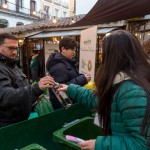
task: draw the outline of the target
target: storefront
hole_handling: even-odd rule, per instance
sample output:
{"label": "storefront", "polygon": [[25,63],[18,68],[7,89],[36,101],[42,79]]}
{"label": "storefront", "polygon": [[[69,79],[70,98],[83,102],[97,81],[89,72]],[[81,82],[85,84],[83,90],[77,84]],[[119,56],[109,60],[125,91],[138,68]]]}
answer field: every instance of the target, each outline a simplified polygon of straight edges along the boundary
{"label": "storefront", "polygon": [[[75,39],[79,44],[80,42],[80,34],[82,30],[81,29],[77,29],[75,30],[64,30],[48,32],[42,32],[38,34],[29,37],[24,41],[24,45],[22,46],[24,50],[23,53],[23,66],[24,70],[23,71],[27,74],[29,79],[30,79],[30,71],[29,67],[30,61],[32,54],[33,51],[36,50],[40,51],[42,65],[40,71],[41,71],[40,75],[41,77],[45,75],[45,70],[46,72],[45,65],[49,55],[56,50],[60,51],[59,50],[59,42],[63,36],[70,36]],[[101,56],[101,43],[102,39],[105,35],[106,34],[112,31],[118,29],[114,27],[110,27],[108,28],[98,28],[97,33],[97,42],[96,61],[96,67],[97,69],[100,64]],[[80,43],[76,49],[76,55],[75,60],[76,58],[79,62],[80,47]]]}

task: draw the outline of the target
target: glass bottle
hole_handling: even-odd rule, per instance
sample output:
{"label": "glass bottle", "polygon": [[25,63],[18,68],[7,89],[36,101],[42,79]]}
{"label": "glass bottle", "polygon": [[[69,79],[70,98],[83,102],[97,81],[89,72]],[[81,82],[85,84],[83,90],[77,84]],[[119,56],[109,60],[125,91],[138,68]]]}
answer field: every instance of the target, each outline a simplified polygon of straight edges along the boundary
{"label": "glass bottle", "polygon": [[59,87],[59,83],[55,82],[54,87],[53,89],[52,87],[52,90],[57,98],[61,104],[65,109],[69,108],[72,104],[71,100],[70,99],[64,91],[59,91],[59,92],[58,94],[57,90]]}

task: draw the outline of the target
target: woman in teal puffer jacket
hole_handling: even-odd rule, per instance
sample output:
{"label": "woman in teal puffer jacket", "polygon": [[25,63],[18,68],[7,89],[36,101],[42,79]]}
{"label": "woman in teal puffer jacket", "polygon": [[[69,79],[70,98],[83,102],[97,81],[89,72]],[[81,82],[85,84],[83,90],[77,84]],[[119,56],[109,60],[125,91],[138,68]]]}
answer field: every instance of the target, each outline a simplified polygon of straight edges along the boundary
{"label": "woman in teal puffer jacket", "polygon": [[147,60],[148,59],[143,50],[139,42],[134,35],[127,31],[123,30],[118,30],[105,37],[103,41],[102,48],[103,53],[102,56],[102,64],[97,73],[95,81],[96,85],[96,92],[77,85],[70,84],[69,86],[65,85],[61,85],[60,90],[67,90],[68,96],[77,101],[87,105],[91,108],[97,108],[99,117],[99,121],[104,130],[106,136],[98,136],[96,140],[94,139],[79,143],[79,144],[83,150],[146,150],[150,149],[150,83],[150,65]]}

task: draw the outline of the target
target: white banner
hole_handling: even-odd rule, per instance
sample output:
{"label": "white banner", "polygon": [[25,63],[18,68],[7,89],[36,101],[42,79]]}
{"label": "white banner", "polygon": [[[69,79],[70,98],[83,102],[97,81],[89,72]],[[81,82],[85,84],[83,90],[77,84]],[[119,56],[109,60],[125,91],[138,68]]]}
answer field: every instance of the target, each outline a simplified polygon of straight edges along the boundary
{"label": "white banner", "polygon": [[97,26],[95,26],[88,29],[84,29],[86,30],[81,31],[80,50],[79,72],[84,74],[86,73],[90,74],[92,78],[91,80],[94,81],[95,71],[95,64],[96,54],[97,32]]}
{"label": "white banner", "polygon": [[[54,52],[56,50],[60,51],[59,50],[59,46],[60,45],[51,43],[49,44],[45,44],[45,67],[46,67],[46,63],[48,59],[50,54]],[[46,68],[44,69],[46,70]]]}

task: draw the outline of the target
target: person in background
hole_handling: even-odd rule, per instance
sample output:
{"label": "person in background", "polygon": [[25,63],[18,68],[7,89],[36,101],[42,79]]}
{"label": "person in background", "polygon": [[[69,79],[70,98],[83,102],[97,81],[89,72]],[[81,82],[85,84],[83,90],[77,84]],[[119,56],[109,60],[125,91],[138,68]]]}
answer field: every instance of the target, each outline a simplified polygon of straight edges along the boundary
{"label": "person in background", "polygon": [[30,63],[30,67],[32,79],[33,82],[38,82],[39,78],[39,69],[40,65],[39,58],[39,54],[38,50],[34,50],[33,53],[33,55]]}
{"label": "person in background", "polygon": [[49,65],[51,60],[52,57],[53,59],[53,55],[56,55],[54,54],[60,52],[58,50],[54,50],[54,52],[50,54],[47,60],[46,65],[46,70],[49,71],[51,66]]}
{"label": "person in background", "polygon": [[43,49],[40,49],[39,52],[39,78],[41,78],[45,76],[45,61],[44,58],[45,60],[44,55],[46,54],[43,53]]}
{"label": "person in background", "polygon": [[[69,85],[71,83],[77,84],[82,86],[86,84],[87,82],[91,80],[91,78],[89,74],[79,74],[78,68],[76,66],[77,61],[74,59],[76,46],[77,46],[77,42],[75,40],[68,36],[66,36],[62,38],[59,44],[59,48],[60,52],[52,53],[52,54],[49,58],[49,63],[47,63],[47,67],[49,74],[53,77],[56,82],[60,83],[64,83]],[[58,109],[63,107],[61,105],[55,96],[51,89],[50,90],[50,99],[52,103],[54,109]]]}
{"label": "person in background", "polygon": [[99,122],[105,134],[99,136],[95,139],[90,139],[84,142],[78,143],[82,150],[132,150],[150,150],[150,77],[149,79],[150,71],[150,65],[144,52],[141,45],[134,35],[127,31],[123,30],[113,31],[110,35],[104,37],[102,45],[102,64],[97,72],[95,81],[96,85],[96,90],[94,91],[73,84],[67,85],[61,84],[59,90],[66,91],[69,97],[92,108],[97,108],[99,118]]}
{"label": "person in background", "polygon": [[0,127],[3,127],[9,125],[28,119],[29,116],[32,109],[32,105],[38,98],[43,93],[43,89],[53,87],[54,82],[53,78],[48,76],[41,78],[38,84],[30,85],[28,82],[26,75],[17,67],[16,62],[16,58],[18,47],[18,40],[14,35],[7,33],[0,33]]}
{"label": "person in background", "polygon": [[149,38],[145,40],[144,40],[142,44],[142,46],[145,52],[149,58],[150,60],[150,38]]}

